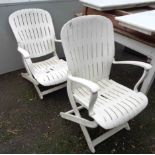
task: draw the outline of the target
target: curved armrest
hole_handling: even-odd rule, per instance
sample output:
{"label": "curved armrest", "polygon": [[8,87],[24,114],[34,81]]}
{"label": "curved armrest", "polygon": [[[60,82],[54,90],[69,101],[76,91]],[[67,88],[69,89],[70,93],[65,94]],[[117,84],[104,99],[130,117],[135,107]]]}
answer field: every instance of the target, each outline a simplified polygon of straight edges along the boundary
{"label": "curved armrest", "polygon": [[139,80],[134,87],[134,91],[138,92],[138,88],[139,86],[144,80],[147,74],[147,71],[153,67],[150,65],[150,64],[138,61],[115,61],[114,59],[113,64],[126,64],[138,66],[144,68],[144,70],[143,74]]}
{"label": "curved armrest", "polygon": [[62,43],[62,41],[57,39],[55,39],[55,42]]}
{"label": "curved armrest", "polygon": [[90,93],[94,93],[93,94],[98,92],[100,88],[97,84],[89,80],[83,79],[84,78],[75,77],[71,75],[68,75],[68,79],[72,81],[80,84],[84,86],[92,92]]}
{"label": "curved armrest", "polygon": [[113,64],[126,64],[138,66],[143,68],[147,70],[151,69],[152,67],[150,64],[138,61],[115,61],[114,59]]}
{"label": "curved armrest", "polygon": [[30,55],[26,50],[20,47],[18,47],[18,50],[22,55],[24,59],[24,63],[26,68],[27,68],[28,73],[31,75],[31,73],[33,70],[32,59],[31,61]]}
{"label": "curved armrest", "polygon": [[24,49],[20,47],[18,47],[18,50],[22,55],[25,59],[29,59],[30,57],[29,53]]}
{"label": "curved armrest", "polygon": [[89,110],[89,115],[91,116],[93,115],[93,111],[92,110],[94,105],[96,101],[98,96],[98,92],[100,89],[100,87],[95,83],[89,80],[88,80],[81,78],[75,77],[71,75],[68,75],[68,79],[71,81],[78,83],[82,85],[88,89],[89,89],[91,93],[91,97],[90,98],[88,112]]}

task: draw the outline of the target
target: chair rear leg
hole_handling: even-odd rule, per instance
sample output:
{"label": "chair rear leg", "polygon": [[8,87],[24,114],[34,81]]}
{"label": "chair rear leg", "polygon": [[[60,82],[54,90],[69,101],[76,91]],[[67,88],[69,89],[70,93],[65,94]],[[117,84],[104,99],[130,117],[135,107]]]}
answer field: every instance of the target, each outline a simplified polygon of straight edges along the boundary
{"label": "chair rear leg", "polygon": [[131,129],[128,123],[126,123],[126,125],[125,129],[129,131],[131,130]]}
{"label": "chair rear leg", "polygon": [[41,99],[43,99],[43,97],[42,93],[37,85],[34,84],[34,88],[35,87],[40,98]]}

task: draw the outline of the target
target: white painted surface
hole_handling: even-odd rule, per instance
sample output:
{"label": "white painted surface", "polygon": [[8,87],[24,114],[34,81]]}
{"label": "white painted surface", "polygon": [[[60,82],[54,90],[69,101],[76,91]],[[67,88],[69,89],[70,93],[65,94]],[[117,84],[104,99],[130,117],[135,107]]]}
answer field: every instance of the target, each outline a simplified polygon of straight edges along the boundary
{"label": "white painted surface", "polygon": [[150,35],[155,32],[155,10],[151,11],[147,11],[139,13],[127,15],[119,17],[114,18],[119,21],[121,25],[125,26],[126,27],[130,28],[143,33]]}
{"label": "white painted surface", "polygon": [[84,6],[86,6],[99,10],[112,10],[116,9],[127,8],[141,6],[146,6],[151,4],[155,4],[155,0],[80,0],[80,2],[82,2]]}
{"label": "white painted surface", "polygon": [[[45,92],[45,91],[41,92],[39,89],[38,85],[40,84],[44,86],[54,86],[61,83],[66,82],[67,78],[67,69],[68,71],[67,63],[63,60],[59,59],[56,52],[55,43],[55,32],[53,22],[50,13],[42,9],[24,9],[16,11],[9,16],[9,22],[18,44],[18,50],[22,55],[23,60],[27,73],[22,76],[33,83],[41,99],[42,99],[44,95],[48,93],[53,92],[53,88]],[[37,62],[34,63],[31,59],[31,58],[35,58],[43,56],[45,56],[50,53],[54,53],[52,54],[55,55],[43,61]],[[59,90],[57,89],[63,87],[59,85],[55,90]]]}

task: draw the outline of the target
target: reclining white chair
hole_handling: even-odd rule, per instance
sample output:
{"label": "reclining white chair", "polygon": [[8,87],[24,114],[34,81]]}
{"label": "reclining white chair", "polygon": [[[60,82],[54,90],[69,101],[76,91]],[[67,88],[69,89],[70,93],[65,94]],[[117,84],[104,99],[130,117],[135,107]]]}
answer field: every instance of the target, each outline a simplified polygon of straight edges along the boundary
{"label": "reclining white chair", "polygon": [[[78,17],[69,21],[63,27],[61,33],[62,44],[68,65],[69,70],[67,84],[67,90],[71,105],[73,109],[65,113],[63,112],[60,113],[61,117],[79,124],[81,128],[86,139],[88,145],[91,151],[95,152],[94,147],[101,142],[114,134],[120,130],[124,128],[129,130],[130,128],[127,122],[141,112],[148,104],[148,100],[146,96],[142,93],[138,91],[138,86],[141,84],[145,77],[147,72],[152,66],[143,62],[131,61],[115,61],[114,58],[115,53],[114,44],[114,33],[112,24],[110,20],[102,16],[90,15],[92,16],[86,16]],[[144,68],[144,72],[142,76],[136,85],[135,84],[134,91],[110,79],[109,78],[112,63],[115,64],[128,64],[138,66]],[[93,140],[92,141],[86,128],[87,127],[92,128],[96,128],[98,125],[105,129],[112,129],[99,137]],[[93,118],[93,121],[86,119],[80,115],[80,109],[86,108],[90,117]],[[76,103],[80,104],[79,108]]]}
{"label": "reclining white chair", "polygon": [[[19,10],[13,13],[9,16],[9,22],[16,39],[18,44],[18,50],[22,55],[24,64],[27,71],[27,73],[22,73],[22,76],[26,79],[33,83],[38,93],[40,98],[43,99],[43,95],[45,95],[52,92],[62,88],[66,86],[67,74],[68,66],[67,68],[67,63],[63,60],[58,58],[57,54],[56,53],[55,42],[61,42],[61,40],[57,40],[56,41],[54,28],[51,16],[50,15],[47,11],[40,9],[22,9],[24,10]],[[36,62],[34,63],[31,58],[38,58],[51,54],[50,58],[47,59],[43,61]],[[49,89],[49,88],[43,91],[40,90],[39,85],[47,86],[51,86],[53,87]]]}

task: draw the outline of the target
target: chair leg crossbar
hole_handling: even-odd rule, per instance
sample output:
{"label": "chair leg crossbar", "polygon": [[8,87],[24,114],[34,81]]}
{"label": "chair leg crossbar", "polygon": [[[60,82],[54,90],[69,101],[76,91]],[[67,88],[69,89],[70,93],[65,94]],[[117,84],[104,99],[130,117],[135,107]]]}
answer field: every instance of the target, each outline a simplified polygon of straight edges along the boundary
{"label": "chair leg crossbar", "polygon": [[103,134],[92,141],[93,145],[94,146],[98,145],[100,143],[110,137],[124,128],[128,130],[130,130],[128,123],[126,123],[118,127],[112,129]]}
{"label": "chair leg crossbar", "polygon": [[37,91],[38,95],[39,95],[40,99],[43,99],[43,96],[58,90],[63,88],[66,87],[66,83],[64,83],[53,88],[43,91],[41,91],[38,85],[40,84],[32,78],[28,73],[21,73],[22,77],[29,81],[33,83],[34,86]]}
{"label": "chair leg crossbar", "polygon": [[[72,110],[69,111],[65,113],[61,112],[60,114],[62,118],[69,120],[82,125],[87,127],[94,128],[98,126],[96,122],[94,121],[90,121],[75,115],[73,115],[74,111]],[[83,109],[84,107],[83,106],[79,106],[78,109],[79,110]]]}
{"label": "chair leg crossbar", "polygon": [[[81,128],[86,139],[87,144],[92,153],[95,153],[95,149],[94,147],[105,140],[121,130],[125,128],[126,130],[130,130],[129,124],[127,123],[126,123],[122,125],[112,129],[101,135],[95,139],[93,140],[91,140],[91,138],[86,127],[93,128],[95,128],[99,125],[94,121],[90,121],[80,117],[81,116],[74,115],[74,110],[70,110],[70,111],[63,113],[65,112],[61,112],[60,114],[62,118],[66,119],[79,124]],[[78,108],[76,109],[80,110],[84,108],[83,106],[76,107]]]}

